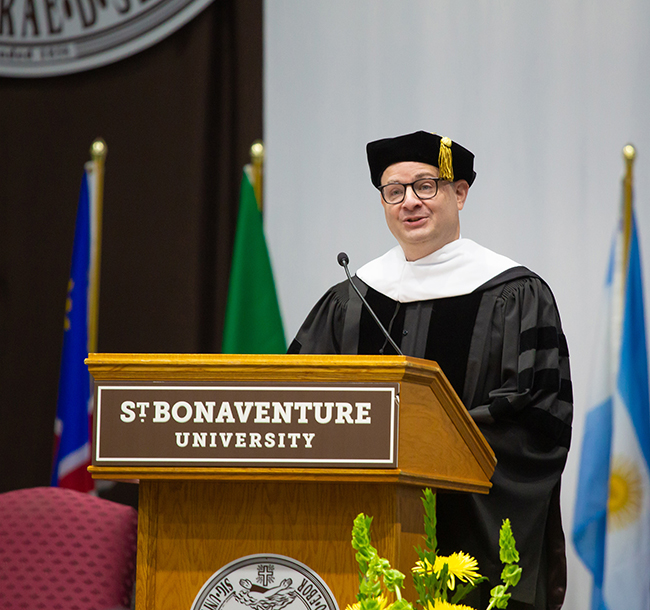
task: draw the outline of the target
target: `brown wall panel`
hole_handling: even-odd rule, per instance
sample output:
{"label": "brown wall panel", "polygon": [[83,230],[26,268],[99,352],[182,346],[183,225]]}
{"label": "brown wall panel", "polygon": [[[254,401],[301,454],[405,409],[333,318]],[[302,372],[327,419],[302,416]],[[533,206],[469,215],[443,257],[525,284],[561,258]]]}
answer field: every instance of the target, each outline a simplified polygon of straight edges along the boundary
{"label": "brown wall panel", "polygon": [[218,352],[241,171],[251,142],[262,135],[262,0],[217,0],[182,29],[146,51],[106,67],[72,75],[42,79],[0,79],[0,491],[48,483],[63,329],[63,319],[78,196],[83,167],[92,140],[99,135],[107,141],[101,295],[100,300],[99,350],[111,352]]}

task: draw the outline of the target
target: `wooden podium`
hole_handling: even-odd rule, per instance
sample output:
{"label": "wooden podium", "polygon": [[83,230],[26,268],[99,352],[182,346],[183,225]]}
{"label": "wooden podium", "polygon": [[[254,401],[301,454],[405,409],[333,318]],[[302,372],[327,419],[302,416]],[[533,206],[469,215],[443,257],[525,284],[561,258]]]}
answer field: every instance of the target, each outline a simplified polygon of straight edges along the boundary
{"label": "wooden podium", "polygon": [[[328,585],[342,610],[355,601],[359,575],[350,542],[353,520],[361,511],[373,517],[372,540],[378,551],[407,576],[406,599],[416,599],[408,573],[417,559],[413,546],[421,544],[423,531],[422,488],[467,492],[488,493],[496,457],[435,362],[395,356],[194,355],[90,354],[87,363],[96,384],[119,382],[124,384],[155,383],[157,388],[190,383],[337,385],[391,383],[398,389],[398,426],[396,430],[396,467],[365,468],[292,464],[272,467],[189,465],[164,466],[122,463],[107,465],[93,457],[92,476],[97,479],[140,480],[136,600],[136,610],[189,609],[199,590],[214,572],[237,558],[260,552],[286,555],[311,567]],[[105,433],[95,418],[96,446]],[[123,417],[139,414],[137,410],[125,408]]]}

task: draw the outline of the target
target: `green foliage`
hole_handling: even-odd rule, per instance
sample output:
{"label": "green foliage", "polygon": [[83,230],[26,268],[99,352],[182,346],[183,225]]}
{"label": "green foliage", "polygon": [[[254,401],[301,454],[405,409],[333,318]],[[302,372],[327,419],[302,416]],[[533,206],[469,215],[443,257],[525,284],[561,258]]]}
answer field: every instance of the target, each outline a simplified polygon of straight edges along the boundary
{"label": "green foliage", "polygon": [[503,563],[512,564],[519,561],[519,554],[515,547],[515,540],[512,531],[509,519],[504,519],[500,532],[499,538],[500,550],[500,559]]}
{"label": "green foliage", "polygon": [[390,609],[393,610],[414,610],[412,604],[406,600],[401,598],[391,604]]}
{"label": "green foliage", "polygon": [[470,583],[465,583],[463,584],[457,581],[456,586],[456,590],[454,594],[451,599],[451,603],[456,604],[466,597],[468,593],[469,593],[480,583],[488,580],[487,577],[482,577],[474,581],[474,584]]}
{"label": "green foliage", "polygon": [[451,580],[456,583],[454,588],[450,588],[449,566],[445,563],[437,574],[433,569],[438,558],[437,539],[436,496],[431,489],[425,488],[422,500],[424,508],[424,548],[416,547],[421,569],[413,569],[413,576],[414,586],[418,595],[418,605],[425,609],[436,600],[452,601],[450,603],[458,603],[481,582],[488,580],[484,577],[478,577],[472,582],[463,583],[457,579]]}
{"label": "green foliage", "polygon": [[509,519],[504,519],[502,525],[499,536],[500,552],[500,559],[505,565],[501,575],[502,580],[504,584],[496,586],[490,591],[491,595],[490,601],[487,610],[491,610],[492,608],[505,609],[512,594],[506,592],[509,587],[513,587],[517,585],[521,577],[522,569],[515,563],[519,561],[519,554],[515,547],[515,540],[512,531]]}
{"label": "green foliage", "polygon": [[371,545],[370,538],[370,529],[373,518],[360,513],[354,521],[352,532],[352,548],[357,551],[356,558],[359,566],[360,578],[368,571],[368,566],[373,556],[377,554],[376,549]]}
{"label": "green foliage", "polygon": [[437,541],[436,532],[437,528],[436,505],[436,496],[430,488],[425,488],[422,500],[425,512],[424,520],[425,538],[424,536],[426,549],[433,553],[434,559],[437,552]]}
{"label": "green foliage", "polygon": [[503,570],[501,577],[504,583],[508,586],[516,586],[521,578],[522,570],[518,565],[506,565]]}
{"label": "green foliage", "polygon": [[436,530],[437,526],[436,509],[436,496],[431,489],[425,488],[422,499],[424,510],[424,548],[419,547],[415,548],[419,558],[420,565],[423,569],[413,572],[413,581],[418,597],[418,603],[422,608],[427,608],[427,602],[442,594],[442,585],[441,578],[434,573],[432,569],[424,569],[425,566],[433,567],[437,556],[437,543]]}
{"label": "green foliage", "polygon": [[506,593],[507,587],[506,585],[498,585],[491,590],[491,594],[490,603],[487,609],[496,608],[501,609],[505,609],[511,596],[511,594]]}
{"label": "green foliage", "polygon": [[[418,596],[418,604],[424,610],[432,608],[436,599],[457,604],[480,583],[488,579],[478,574],[475,560],[463,553],[441,558],[438,565],[439,573],[434,571],[438,557],[436,530],[436,495],[429,489],[425,489],[422,500],[424,508],[424,547],[415,547],[419,560],[412,573],[414,585]],[[377,550],[371,545],[370,532],[372,518],[360,513],[354,521],[352,532],[352,542],[359,568],[359,592],[357,596],[360,610],[414,610],[413,605],[401,596],[405,575],[392,568],[388,560],[379,556]],[[507,592],[508,588],[516,586],[521,578],[522,570],[517,564],[519,558],[509,520],[504,519],[499,535],[500,559],[505,565],[501,575],[503,583],[492,589],[488,610],[495,608],[501,610],[507,607],[511,594]],[[386,601],[388,593],[392,593],[397,599],[388,606]],[[450,578],[450,564],[452,569]]]}
{"label": "green foliage", "polygon": [[413,610],[413,606],[401,597],[401,590],[405,575],[396,569],[391,568],[389,560],[379,556],[376,549],[372,546],[370,536],[370,527],[373,519],[361,513],[355,519],[352,532],[352,546],[357,551],[356,558],[359,568],[359,591],[357,598],[361,610],[381,610],[381,598],[387,597],[384,591],[394,594],[397,600],[388,606],[385,610]]}

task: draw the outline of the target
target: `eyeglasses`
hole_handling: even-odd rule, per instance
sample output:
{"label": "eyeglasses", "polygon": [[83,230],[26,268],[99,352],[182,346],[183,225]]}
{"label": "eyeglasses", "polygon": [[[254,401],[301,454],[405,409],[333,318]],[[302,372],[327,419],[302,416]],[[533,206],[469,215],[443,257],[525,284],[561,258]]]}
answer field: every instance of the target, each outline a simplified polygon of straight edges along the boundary
{"label": "eyeglasses", "polygon": [[442,178],[423,178],[410,183],[403,184],[401,183],[392,183],[376,187],[380,190],[383,200],[390,205],[402,203],[405,198],[407,187],[411,187],[415,195],[421,200],[425,200],[433,198],[437,195],[438,189],[438,183]]}

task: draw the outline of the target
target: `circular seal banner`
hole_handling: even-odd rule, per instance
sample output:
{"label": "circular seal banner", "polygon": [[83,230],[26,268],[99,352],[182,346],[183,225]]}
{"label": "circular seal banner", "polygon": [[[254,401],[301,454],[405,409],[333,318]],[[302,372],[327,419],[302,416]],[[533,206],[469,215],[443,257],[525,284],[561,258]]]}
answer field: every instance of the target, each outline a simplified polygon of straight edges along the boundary
{"label": "circular seal banner", "polygon": [[335,598],[323,580],[307,566],[289,557],[272,554],[257,554],[240,558],[228,564],[213,574],[198,593],[190,610],[247,610],[242,606],[247,606],[252,610],[339,610]]}
{"label": "circular seal banner", "polygon": [[43,77],[77,72],[109,64],[149,47],[171,34],[194,17],[209,4],[212,0],[0,0],[0,76],[27,77]]}

